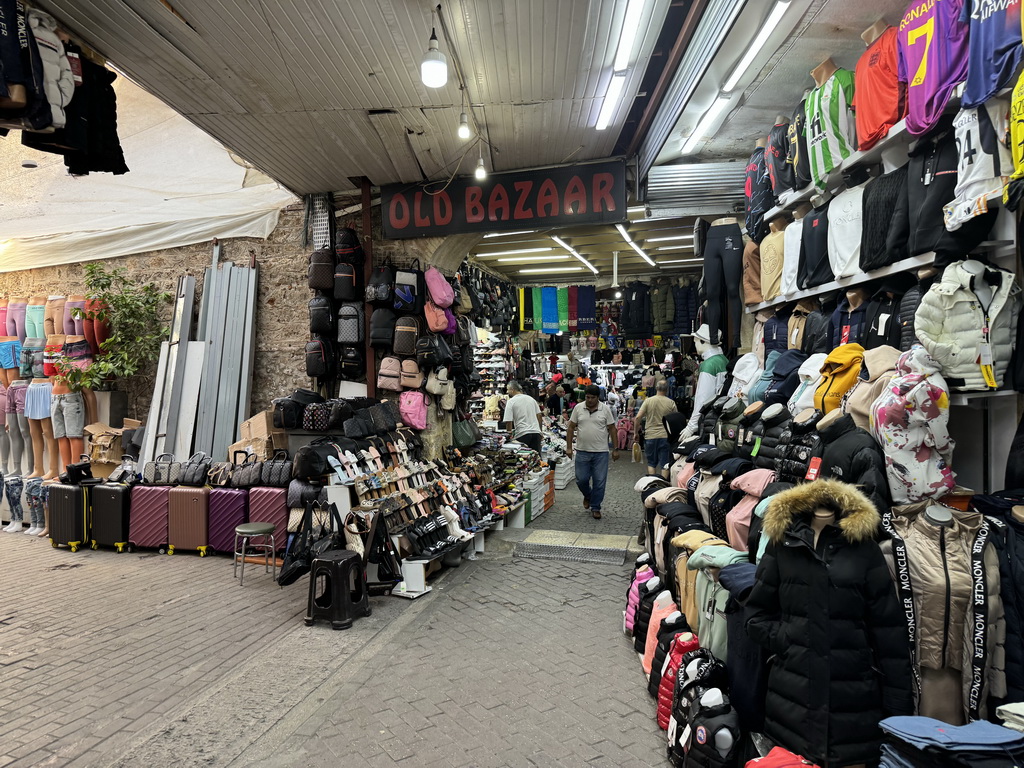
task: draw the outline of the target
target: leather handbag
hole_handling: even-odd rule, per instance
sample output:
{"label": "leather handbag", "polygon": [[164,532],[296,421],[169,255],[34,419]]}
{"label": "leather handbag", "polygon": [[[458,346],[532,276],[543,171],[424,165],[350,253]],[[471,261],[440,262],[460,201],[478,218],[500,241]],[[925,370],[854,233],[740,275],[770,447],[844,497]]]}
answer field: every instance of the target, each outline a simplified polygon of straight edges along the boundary
{"label": "leather handbag", "polygon": [[121,457],[121,462],[111,473],[107,479],[107,483],[132,485],[138,482],[138,475],[136,461],[129,455],[126,454]]}
{"label": "leather handbag", "polygon": [[[232,483],[233,487],[242,489],[260,486],[263,461],[259,461],[254,454],[249,454],[244,451],[236,451],[233,455],[235,462],[232,474]],[[244,458],[240,463],[236,460],[240,453]]]}
{"label": "leather handbag", "polygon": [[452,441],[455,446],[459,448],[464,448],[472,445],[479,441],[481,437],[481,433],[475,421],[470,417],[463,415],[460,419],[453,421],[452,428]]}
{"label": "leather handbag", "polygon": [[181,466],[179,484],[188,486],[201,487],[207,484],[208,475],[212,462],[209,456],[204,452],[197,452],[186,462]]}
{"label": "leather handbag", "polygon": [[160,455],[154,460],[146,463],[143,473],[143,482],[148,485],[179,485],[181,476],[181,463],[175,460],[173,454],[166,453]]}
{"label": "leather handbag", "polygon": [[218,488],[227,488],[232,486],[232,474],[234,470],[234,464],[231,462],[217,462],[211,464],[209,470],[207,478],[207,482],[210,486]]}
{"label": "leather handbag", "polygon": [[292,471],[292,463],[289,459],[287,451],[279,450],[274,453],[272,458],[261,463],[259,484],[265,487],[286,487],[291,479]]}
{"label": "leather handbag", "polygon": [[81,454],[79,462],[66,465],[64,475],[61,479],[65,484],[72,485],[80,485],[84,480],[93,479],[91,467],[91,462],[87,454]]}

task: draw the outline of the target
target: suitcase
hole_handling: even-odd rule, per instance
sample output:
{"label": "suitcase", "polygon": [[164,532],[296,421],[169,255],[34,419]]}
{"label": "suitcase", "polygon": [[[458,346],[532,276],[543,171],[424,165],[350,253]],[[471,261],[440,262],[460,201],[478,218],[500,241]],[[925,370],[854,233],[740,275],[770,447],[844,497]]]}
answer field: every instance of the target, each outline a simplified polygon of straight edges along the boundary
{"label": "suitcase", "polygon": [[114,547],[118,552],[122,552],[127,548],[129,537],[130,488],[124,485],[102,484],[91,489],[91,543],[94,550],[100,545]]}
{"label": "suitcase", "polygon": [[249,522],[266,522],[275,524],[274,543],[277,551],[284,551],[287,546],[289,512],[286,499],[287,490],[283,488],[275,488],[259,487],[249,489]]}
{"label": "suitcase", "polygon": [[229,553],[234,551],[235,528],[248,520],[248,491],[243,489],[216,489],[210,490],[209,501],[208,540],[210,548],[215,552]]}
{"label": "suitcase", "polygon": [[209,551],[208,536],[209,497],[210,489],[205,487],[175,487],[170,490],[168,505],[168,555],[173,555],[176,549],[198,550],[201,557],[205,557]]}
{"label": "suitcase", "polygon": [[161,553],[165,551],[168,539],[168,501],[171,488],[167,486],[149,486],[135,485],[131,491],[131,509],[129,521],[129,540],[130,548],[142,547],[158,549]]}
{"label": "suitcase", "polygon": [[72,552],[76,552],[82,544],[88,542],[88,495],[84,486],[56,484],[50,487],[48,503],[50,512],[49,525],[50,540],[53,548],[63,544],[69,546]]}

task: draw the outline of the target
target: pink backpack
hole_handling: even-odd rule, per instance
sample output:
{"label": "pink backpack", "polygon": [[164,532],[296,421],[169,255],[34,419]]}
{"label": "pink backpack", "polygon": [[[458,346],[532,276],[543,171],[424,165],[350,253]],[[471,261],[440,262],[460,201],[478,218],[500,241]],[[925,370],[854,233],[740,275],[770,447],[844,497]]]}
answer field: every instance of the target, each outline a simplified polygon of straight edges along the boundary
{"label": "pink backpack", "polygon": [[443,274],[435,267],[431,266],[426,271],[424,277],[429,295],[434,304],[441,308],[448,308],[454,303],[454,290]]}
{"label": "pink backpack", "polygon": [[400,414],[402,420],[405,425],[414,429],[423,430],[427,425],[427,410],[431,397],[419,390],[408,390],[401,393],[399,397]]}
{"label": "pink backpack", "polygon": [[655,576],[655,571],[648,566],[638,569],[628,594],[625,617],[624,630],[624,634],[631,635],[635,621],[637,608],[638,608],[640,597],[640,588],[646,581]]}

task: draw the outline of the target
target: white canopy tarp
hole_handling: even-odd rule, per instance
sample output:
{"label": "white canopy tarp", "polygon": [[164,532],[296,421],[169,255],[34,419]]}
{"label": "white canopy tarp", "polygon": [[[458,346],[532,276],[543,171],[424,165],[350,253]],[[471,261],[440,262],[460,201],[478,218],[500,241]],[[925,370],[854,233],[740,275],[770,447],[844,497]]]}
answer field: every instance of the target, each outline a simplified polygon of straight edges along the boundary
{"label": "white canopy tarp", "polygon": [[[281,208],[298,201],[294,195],[263,174],[239,164],[223,146],[127,78],[119,77],[115,83],[118,100],[118,132],[130,172],[119,176],[97,172],[80,178],[68,175],[61,156],[25,148],[16,130],[0,140],[0,273],[135,254],[203,242],[213,238],[268,237],[276,226]],[[37,168],[23,168],[26,159],[39,163]]]}

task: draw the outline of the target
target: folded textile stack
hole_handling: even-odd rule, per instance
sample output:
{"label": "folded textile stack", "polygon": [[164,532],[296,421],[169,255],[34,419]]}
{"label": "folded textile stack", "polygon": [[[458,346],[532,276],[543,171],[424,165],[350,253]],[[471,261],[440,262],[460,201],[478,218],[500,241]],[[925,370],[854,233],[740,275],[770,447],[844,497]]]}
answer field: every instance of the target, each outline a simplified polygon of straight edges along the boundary
{"label": "folded textile stack", "polygon": [[900,716],[887,718],[879,724],[888,737],[882,748],[881,768],[941,768],[967,766],[974,768],[1003,768],[1021,763],[1024,758],[1024,734],[986,721],[975,721],[963,726],[955,726],[927,717]]}

